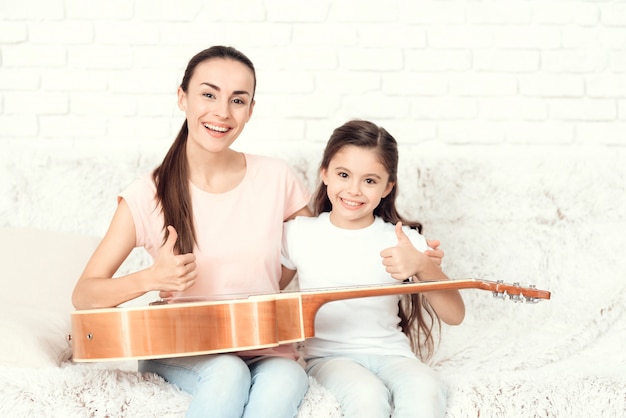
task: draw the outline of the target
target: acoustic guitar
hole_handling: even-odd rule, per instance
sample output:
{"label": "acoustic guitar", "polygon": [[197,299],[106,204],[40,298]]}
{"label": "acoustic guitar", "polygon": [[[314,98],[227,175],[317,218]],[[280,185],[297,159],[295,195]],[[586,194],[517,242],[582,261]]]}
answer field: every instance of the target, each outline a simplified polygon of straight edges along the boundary
{"label": "acoustic guitar", "polygon": [[550,299],[550,292],[529,287],[475,279],[402,283],[398,284],[318,289],[294,292],[285,292],[214,301],[177,299],[158,303],[143,307],[128,307],[78,310],[71,313],[72,333],[70,337],[74,361],[81,362],[128,359],[147,359],[239,351],[264,348],[302,341],[314,336],[314,322],[316,313],[323,304],[338,300],[396,294],[406,294],[455,289],[476,289],[492,291],[495,297],[521,302],[535,303],[543,299]]}

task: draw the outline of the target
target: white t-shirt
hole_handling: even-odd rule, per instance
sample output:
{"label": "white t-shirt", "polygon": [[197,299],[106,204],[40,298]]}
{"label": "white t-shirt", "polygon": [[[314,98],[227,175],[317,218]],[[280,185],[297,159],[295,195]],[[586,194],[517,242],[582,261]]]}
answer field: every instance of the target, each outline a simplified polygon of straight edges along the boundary
{"label": "white t-shirt", "polygon": [[[300,290],[320,288],[390,284],[399,284],[385,269],[380,254],[382,250],[397,245],[395,226],[376,217],[374,223],[364,229],[352,230],[338,228],[331,223],[329,213],[323,213],[315,218],[299,217],[285,224],[283,238],[283,264],[290,269],[297,270]],[[398,305],[401,295],[390,295],[334,301],[322,305],[315,318],[315,337],[306,340],[304,347],[304,358],[334,355],[347,353],[404,355],[414,357],[408,338],[399,328]],[[404,231],[419,252],[428,249],[425,239],[415,230],[405,226]]]}

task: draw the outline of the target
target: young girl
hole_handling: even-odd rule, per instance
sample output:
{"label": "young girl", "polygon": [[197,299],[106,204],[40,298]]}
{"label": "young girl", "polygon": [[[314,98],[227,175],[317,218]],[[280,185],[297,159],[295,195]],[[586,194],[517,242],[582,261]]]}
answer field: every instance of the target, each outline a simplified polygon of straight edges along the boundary
{"label": "young girl", "polygon": [[[312,215],[307,206],[311,194],[284,161],[271,158],[237,152],[229,148],[245,127],[253,112],[256,78],[253,64],[244,54],[230,47],[215,46],[199,53],[190,60],[178,91],[178,106],[187,116],[182,128],[160,166],[151,173],[131,184],[118,198],[118,206],[107,232],[78,281],[73,294],[73,304],[79,309],[115,306],[153,290],[181,296],[214,297],[220,295],[278,292],[281,273],[280,246],[283,222],[298,215]],[[294,347],[287,345],[271,349],[224,354],[141,361],[140,371],[157,373],[194,396],[186,416],[201,417],[294,417],[308,388],[308,376],[297,362]],[[141,245],[153,256],[154,264],[147,269],[110,280],[132,249]]]}
{"label": "young girl", "polygon": [[[290,272],[289,277],[298,272],[300,288],[339,287],[369,284],[387,284],[407,280],[448,280],[439,265],[424,253],[428,248],[418,223],[409,224],[396,211],[398,150],[395,139],[383,129],[370,122],[354,120],[336,129],[327,144],[320,167],[321,182],[314,198],[314,211],[317,217],[299,217],[285,224],[283,239],[283,264]],[[304,357],[307,362],[307,372],[337,396],[346,417],[444,417],[446,404],[445,390],[433,371],[419,360],[414,353],[425,359],[431,355],[434,347],[432,332],[434,323],[460,324],[464,317],[464,304],[458,290],[447,290],[406,296],[393,295],[336,301],[323,305],[316,315],[315,336],[304,343]]]}

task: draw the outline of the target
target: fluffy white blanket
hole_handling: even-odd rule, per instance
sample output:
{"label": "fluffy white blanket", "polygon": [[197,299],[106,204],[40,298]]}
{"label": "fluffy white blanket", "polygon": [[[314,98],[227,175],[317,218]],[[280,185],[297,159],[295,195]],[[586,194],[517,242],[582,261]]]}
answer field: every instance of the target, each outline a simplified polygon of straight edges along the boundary
{"label": "fluffy white blanket", "polygon": [[[446,252],[444,268],[452,278],[474,277],[533,285],[552,291],[552,300],[533,305],[494,300],[487,291],[463,290],[468,316],[460,327],[444,328],[439,349],[430,362],[449,386],[448,417],[626,417],[626,262],[626,167],[624,154],[611,150],[574,150],[568,155],[557,155],[544,148],[536,150],[506,150],[493,154],[466,155],[460,151],[421,148],[401,150],[400,203],[405,213],[425,223],[425,236],[440,239]],[[137,154],[77,155],[75,151],[50,153],[31,151],[0,157],[0,175],[3,179],[0,201],[0,226],[33,227],[101,236],[115,206],[115,195],[124,185],[153,165],[156,159]],[[18,367],[8,363],[0,367],[0,416],[117,417],[182,417],[190,398],[154,375],[139,375],[129,363],[75,364],[64,362],[58,367]],[[334,398],[314,382],[303,402],[299,417],[339,417],[341,412]],[[320,150],[276,150],[271,152],[288,159],[313,186]],[[4,302],[24,293],[14,279],[3,274]],[[74,274],[62,288],[66,298],[75,278]],[[131,269],[142,263],[141,255],[124,268]],[[15,254],[2,264],[15,264]]]}
{"label": "fluffy white blanket", "polygon": [[[0,380],[1,394],[0,417],[87,417],[101,418],[124,417],[183,417],[190,401],[190,395],[165,382],[157,375],[137,373],[132,367],[135,363],[123,363],[94,365],[65,363],[59,368],[46,368],[38,370],[4,367]],[[321,387],[312,380],[310,389],[302,403],[299,417],[341,417],[341,411],[335,400]]]}

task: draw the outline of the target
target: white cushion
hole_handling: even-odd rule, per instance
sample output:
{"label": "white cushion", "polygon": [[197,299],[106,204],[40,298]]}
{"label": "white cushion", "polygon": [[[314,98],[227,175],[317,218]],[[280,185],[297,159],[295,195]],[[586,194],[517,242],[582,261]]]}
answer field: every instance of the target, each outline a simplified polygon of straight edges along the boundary
{"label": "white cushion", "polygon": [[71,296],[74,285],[99,242],[99,238],[72,233],[50,231],[28,228],[13,227],[0,229],[0,284],[2,288],[0,295],[0,303],[15,303],[21,305],[67,312],[72,311]]}
{"label": "white cushion", "polygon": [[71,348],[68,338],[70,331],[70,320],[69,315],[57,311],[41,310],[23,307],[12,304],[0,306],[0,335],[2,335],[2,343],[0,347],[0,366],[27,367],[33,368],[44,367],[54,367],[69,359],[71,355]]}
{"label": "white cushion", "polygon": [[2,268],[0,274],[0,333],[2,340],[0,344],[0,365],[27,367],[55,366],[69,358],[71,345],[68,340],[70,329],[71,296],[74,285],[99,242],[98,238],[69,233],[47,231],[28,228],[0,228],[0,264]]}

